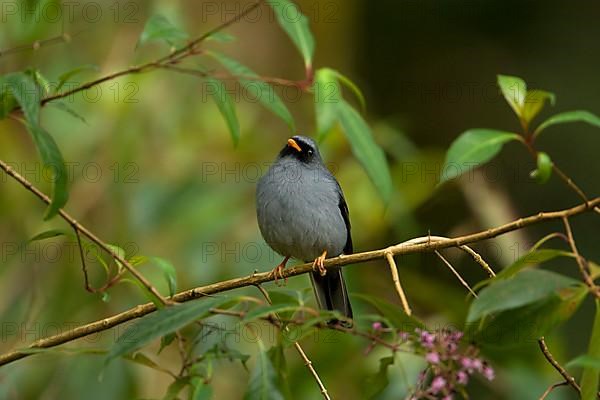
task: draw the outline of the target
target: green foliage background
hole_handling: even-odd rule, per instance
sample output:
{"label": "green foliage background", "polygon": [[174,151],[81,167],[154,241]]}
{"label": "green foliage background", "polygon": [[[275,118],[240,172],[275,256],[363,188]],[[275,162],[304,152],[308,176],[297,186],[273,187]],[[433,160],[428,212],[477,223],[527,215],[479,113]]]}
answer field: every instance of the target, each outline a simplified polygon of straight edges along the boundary
{"label": "green foliage background", "polygon": [[[316,37],[315,67],[332,67],[354,80],[363,91],[367,102],[366,116],[390,166],[393,189],[386,207],[337,126],[322,142],[321,151],[344,189],[350,209],[356,251],[380,248],[412,237],[433,234],[455,236],[498,225],[520,216],[575,205],[580,199],[553,176],[543,187],[528,176],[536,165],[518,145],[508,145],[496,160],[479,172],[437,187],[446,149],[461,132],[477,126],[517,132],[519,123],[495,86],[498,72],[523,77],[530,87],[549,89],[557,95],[556,105],[541,112],[538,122],[557,112],[579,108],[599,113],[598,68],[600,53],[594,47],[600,32],[596,19],[600,6],[589,2],[486,2],[380,1],[376,2],[299,1]],[[226,124],[199,78],[161,71],[116,79],[85,96],[78,94],[66,103],[85,118],[86,124],[54,107],[45,106],[41,122],[57,142],[67,163],[73,163],[68,211],[104,239],[124,248],[129,254],[160,256],[175,264],[180,290],[272,268],[280,259],[263,243],[255,221],[254,184],[290,135],[288,125],[255,102],[234,98],[240,126],[239,144],[234,147]],[[74,241],[58,238],[16,249],[38,233],[51,228],[69,228],[57,219],[41,223],[46,207],[5,175],[0,175],[0,348],[5,351],[23,346],[40,337],[113,314],[147,300],[137,287],[124,283],[111,289],[108,303],[85,291]],[[85,71],[70,80],[80,82],[167,54],[168,46],[155,42],[135,48],[145,22],[153,13],[162,13],[194,37],[222,22],[225,11],[243,7],[237,2],[204,2],[218,9],[215,15],[193,1],[120,2],[101,5],[102,17],[93,23],[75,8],[74,18],[59,22],[4,15],[0,31],[0,50],[69,32],[73,40],[0,56],[1,75],[34,66],[53,82],[64,72],[79,65],[96,64],[100,71]],[[39,354],[0,369],[0,398],[113,398],[161,398],[172,380],[167,374],[120,359],[103,368],[103,356]],[[417,255],[396,260],[413,311],[431,326],[463,326],[468,308],[466,292],[433,255]],[[205,46],[230,55],[261,75],[303,80],[304,64],[296,49],[263,7],[263,18],[242,21],[226,31],[238,38],[231,43],[207,42]],[[334,332],[302,342],[330,392],[343,399],[365,399],[364,388],[387,352],[378,348],[365,356],[366,341]],[[520,346],[485,352],[499,375],[493,383],[474,382],[469,389],[473,399],[534,399],[559,378],[544,360],[533,337],[519,337]],[[579,123],[549,128],[537,143],[591,196],[598,194],[600,136],[594,128]],[[24,128],[13,120],[0,121],[0,156],[49,194],[50,185],[41,172],[37,152]],[[557,221],[475,245],[496,271],[512,263],[545,233],[563,228]],[[566,361],[586,351],[594,308],[588,298],[572,320],[549,336],[548,341],[556,357]],[[345,269],[350,292],[376,295],[399,305],[384,260]],[[212,383],[217,398],[242,398],[250,375],[239,362],[218,361]],[[424,364],[418,357],[401,355],[389,371],[390,385],[378,398],[389,399],[401,397]],[[313,96],[279,92],[293,115],[298,132],[317,137]],[[289,382],[295,398],[318,398],[318,388],[292,349],[286,351]],[[598,262],[598,218],[580,217],[572,222],[580,252]],[[446,254],[470,283],[486,278],[479,268],[457,251]],[[123,327],[78,342],[79,347],[102,348],[111,345]],[[562,256],[548,262],[549,268],[577,278],[576,264]],[[149,266],[141,269],[164,294],[169,290],[160,269]],[[177,368],[178,356],[174,345],[160,353],[161,366]],[[241,337],[238,350],[254,356],[258,352],[257,343]],[[103,274],[99,262],[89,262],[94,284],[101,285]],[[308,277],[290,279],[288,288],[301,290],[309,287]],[[557,389],[552,398],[571,398],[569,388]],[[264,342],[271,343],[274,330],[263,325]],[[367,312],[366,304],[355,300],[356,313]],[[345,97],[359,110],[359,103],[348,90]],[[145,353],[156,360],[157,344]],[[256,296],[255,289],[238,292]]]}

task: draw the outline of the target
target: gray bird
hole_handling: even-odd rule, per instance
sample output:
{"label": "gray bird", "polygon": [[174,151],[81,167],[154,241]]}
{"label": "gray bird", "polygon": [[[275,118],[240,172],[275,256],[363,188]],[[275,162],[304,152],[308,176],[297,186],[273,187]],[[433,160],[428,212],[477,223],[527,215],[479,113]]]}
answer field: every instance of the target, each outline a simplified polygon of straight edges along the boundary
{"label": "gray bird", "polygon": [[[315,142],[311,139],[303,136],[295,136],[290,138],[267,173],[260,179],[257,186],[256,201],[258,224],[262,235],[268,245],[285,258],[273,271],[275,278],[281,277],[286,264],[290,257],[307,262],[313,261],[314,272],[310,274],[318,306],[323,309],[338,311],[347,318],[352,318],[352,311],[341,269],[326,271],[323,264],[326,257],[352,253],[353,249],[350,228],[349,211],[340,185],[324,164]],[[339,323],[349,327],[351,322],[332,320],[331,324]]]}

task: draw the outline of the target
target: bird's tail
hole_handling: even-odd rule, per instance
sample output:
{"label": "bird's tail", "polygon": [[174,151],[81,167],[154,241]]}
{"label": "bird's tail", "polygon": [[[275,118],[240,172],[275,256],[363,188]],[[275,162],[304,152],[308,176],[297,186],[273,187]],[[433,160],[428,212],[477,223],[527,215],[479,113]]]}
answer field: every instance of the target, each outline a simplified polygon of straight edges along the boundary
{"label": "bird's tail", "polygon": [[[345,283],[341,269],[335,270],[327,270],[326,276],[321,276],[319,272],[311,272],[311,279],[318,305],[322,309],[339,312],[346,317],[351,319],[353,315]],[[348,321],[341,321],[334,319],[327,322],[330,324],[339,324],[346,327],[351,327],[352,323]]]}

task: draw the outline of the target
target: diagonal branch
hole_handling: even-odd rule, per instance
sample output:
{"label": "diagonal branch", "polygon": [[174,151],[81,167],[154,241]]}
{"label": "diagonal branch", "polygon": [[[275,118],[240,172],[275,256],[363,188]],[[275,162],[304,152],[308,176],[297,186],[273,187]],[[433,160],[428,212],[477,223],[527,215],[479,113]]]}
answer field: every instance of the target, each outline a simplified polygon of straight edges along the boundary
{"label": "diagonal branch", "polygon": [[[167,300],[160,294],[144,276],[137,271],[133,265],[122,256],[117,253],[103,241],[90,231],[75,220],[72,216],[62,209],[60,209],[59,214],[75,231],[82,234],[97,245],[114,259],[121,263],[143,286],[163,304],[167,304]],[[51,199],[37,188],[30,182],[0,159],[0,169],[4,170],[9,176],[13,178],[45,203],[49,205],[51,203]],[[86,288],[88,288],[87,275],[86,273]]]}
{"label": "diagonal branch", "polygon": [[565,382],[580,394],[582,393],[580,387],[572,376],[570,376],[566,370],[556,361],[550,352],[545,342],[544,336],[538,339],[538,344],[543,354],[546,359],[553,367],[565,380]]}
{"label": "diagonal branch", "polygon": [[[593,207],[600,205],[600,196],[578,206],[558,211],[540,213],[513,221],[504,225],[483,231],[451,239],[436,240],[415,244],[401,244],[377,250],[347,255],[343,255],[325,260],[324,265],[329,269],[361,262],[377,260],[383,258],[388,251],[395,255],[421,253],[445,248],[461,246],[465,244],[493,238],[502,234],[546,221],[554,220],[573,216],[591,211]],[[56,346],[99,332],[106,330],[126,322],[146,315],[156,310],[156,306],[152,303],[146,303],[107,318],[83,325],[63,333],[38,340],[30,344],[29,348],[48,348]],[[275,280],[271,271],[223,281],[195,288],[178,293],[171,299],[177,302],[185,302],[212,294],[221,293],[243,287],[254,286]],[[0,356],[0,366],[7,364],[31,355],[32,352],[15,350]],[[282,274],[284,278],[305,274],[312,271],[312,262],[285,269]]]}

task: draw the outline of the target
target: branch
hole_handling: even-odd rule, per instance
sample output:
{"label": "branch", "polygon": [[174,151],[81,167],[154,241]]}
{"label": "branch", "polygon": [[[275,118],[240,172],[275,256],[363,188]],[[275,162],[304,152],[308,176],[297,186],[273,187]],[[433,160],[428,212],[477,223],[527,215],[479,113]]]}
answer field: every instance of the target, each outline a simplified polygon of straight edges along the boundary
{"label": "branch", "polygon": [[[401,244],[377,250],[347,255],[343,255],[325,260],[324,266],[329,269],[383,258],[387,252],[396,255],[419,253],[452,247],[459,247],[465,244],[493,238],[502,234],[545,221],[554,220],[581,214],[600,204],[600,196],[583,204],[564,210],[549,212],[541,212],[535,215],[519,219],[498,227],[452,239],[432,240],[424,243],[412,244]],[[32,343],[28,348],[48,348],[56,346],[99,332],[104,331],[128,321],[141,317],[155,311],[157,307],[152,303],[146,303],[110,317],[77,327],[70,331],[38,340]],[[250,286],[254,286],[275,280],[272,272],[265,272],[219,282],[195,288],[181,292],[173,296],[172,300],[178,302],[185,302],[216,293],[221,293],[235,289]],[[313,270],[312,262],[285,269],[282,274],[284,278],[305,274]],[[26,351],[15,350],[0,356],[0,366],[4,365],[31,355]]]}
{"label": "branch", "polygon": [[213,34],[222,30],[235,23],[256,9],[262,3],[258,1],[246,8],[245,7],[244,11],[219,25],[193,40],[183,47],[172,52],[168,55],[147,63],[138,66],[134,66],[85,83],[73,89],[47,97],[41,100],[42,106],[51,101],[67,97],[82,91],[119,77],[128,75],[148,72],[174,64],[178,63],[185,58],[197,54],[197,46]]}
{"label": "branch", "polygon": [[[58,213],[75,231],[81,233],[107,253],[114,259],[121,263],[145,288],[164,304],[167,304],[167,300],[160,294],[144,276],[137,271],[133,265],[122,256],[116,253],[113,249],[100,239],[93,233],[79,223],[63,209],[59,209]],[[0,169],[4,170],[9,176],[13,178],[48,205],[51,205],[51,199],[37,188],[30,182],[0,159]],[[89,287],[86,273],[86,288]],[[83,267],[85,272],[85,263]]]}
{"label": "branch", "polygon": [[399,278],[398,269],[395,262],[393,255],[394,254],[390,251],[385,252],[385,257],[388,263],[390,271],[392,276],[392,280],[395,286],[397,292],[400,298],[403,309],[406,314],[410,316],[412,312],[407,300],[405,293],[401,285]]}
{"label": "branch", "polygon": [[576,246],[570,225],[567,217],[563,216],[562,218],[565,228],[567,235],[568,242],[575,257],[581,273],[585,283],[593,294],[600,299],[600,288],[596,286],[589,272],[588,266],[586,261],[580,254]]}
{"label": "branch", "polygon": [[547,361],[554,367],[565,380],[565,382],[569,385],[581,395],[581,390],[579,386],[573,377],[569,375],[567,371],[554,359],[547,346],[545,342],[544,337],[541,337],[538,341],[539,347]]}

